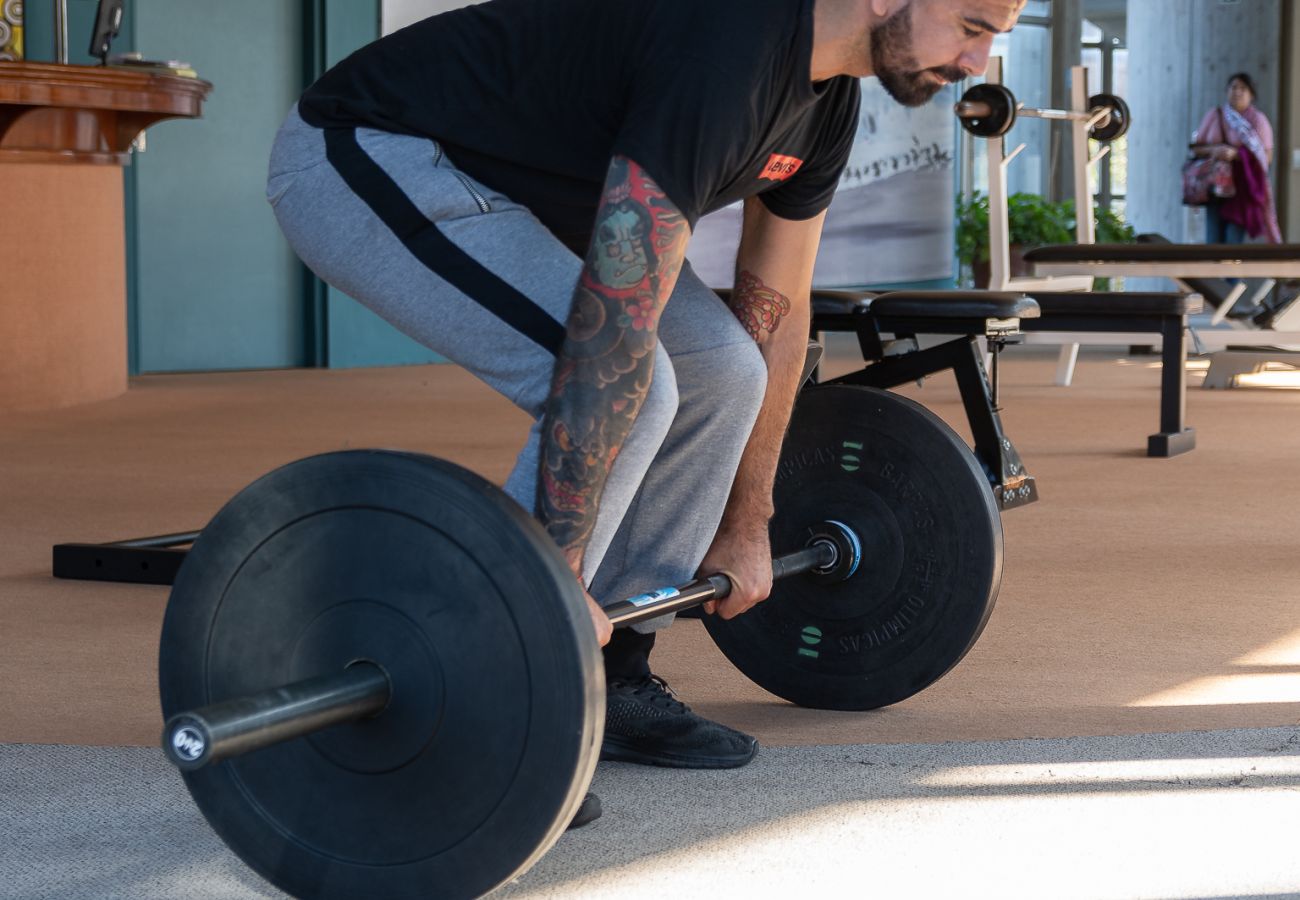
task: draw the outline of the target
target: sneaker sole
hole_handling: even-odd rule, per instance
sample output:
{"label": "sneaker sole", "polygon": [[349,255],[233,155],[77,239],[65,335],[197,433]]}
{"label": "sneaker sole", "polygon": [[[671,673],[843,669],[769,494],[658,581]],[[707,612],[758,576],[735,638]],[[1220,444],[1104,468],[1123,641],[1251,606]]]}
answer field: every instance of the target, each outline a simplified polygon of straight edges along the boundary
{"label": "sneaker sole", "polygon": [[756,755],[758,748],[757,740],[752,743],[748,754],[727,757],[707,756],[688,756],[666,752],[649,752],[639,749],[615,737],[607,736],[604,740],[600,756],[601,761],[614,761],[681,769],[722,769],[739,768],[749,763]]}

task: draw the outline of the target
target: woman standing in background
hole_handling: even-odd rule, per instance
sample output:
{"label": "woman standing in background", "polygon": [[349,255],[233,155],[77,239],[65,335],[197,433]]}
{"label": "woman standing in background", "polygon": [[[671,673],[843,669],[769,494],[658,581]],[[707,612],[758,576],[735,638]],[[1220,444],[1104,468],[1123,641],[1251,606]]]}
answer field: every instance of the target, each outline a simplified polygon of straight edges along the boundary
{"label": "woman standing in background", "polygon": [[1247,238],[1261,238],[1272,243],[1282,242],[1269,175],[1274,146],[1273,129],[1268,119],[1255,105],[1257,92],[1253,79],[1246,73],[1237,73],[1228,78],[1227,103],[1208,110],[1196,132],[1193,155],[1215,157],[1232,163],[1235,197],[1212,198],[1207,205],[1207,243],[1244,243]]}

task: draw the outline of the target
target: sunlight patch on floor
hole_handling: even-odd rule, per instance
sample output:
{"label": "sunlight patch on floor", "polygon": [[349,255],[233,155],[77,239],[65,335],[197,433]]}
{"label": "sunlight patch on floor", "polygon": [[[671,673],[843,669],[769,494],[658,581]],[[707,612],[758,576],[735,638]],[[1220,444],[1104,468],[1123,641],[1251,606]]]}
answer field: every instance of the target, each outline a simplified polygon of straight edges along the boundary
{"label": "sunlight patch on floor", "polygon": [[963,788],[1053,786],[1064,788],[1073,785],[1130,783],[1135,786],[1152,783],[1179,784],[1201,782],[1232,782],[1246,775],[1250,777],[1300,778],[1300,757],[1246,757],[1064,762],[960,767],[943,770],[920,780],[924,786]]}
{"label": "sunlight patch on floor", "polygon": [[[898,797],[808,796],[809,807],[772,811],[772,819],[733,829],[699,833],[684,846],[663,848],[642,858],[575,877],[530,896],[588,900],[617,896],[626,900],[660,900],[664,897],[801,897],[833,891],[845,896],[988,898],[992,900],[1121,900],[1286,895],[1300,889],[1300,874],[1294,864],[1294,823],[1300,812],[1300,793],[1286,785],[1206,786],[1179,784],[1116,790],[1082,786],[1061,792],[990,787],[938,788],[933,797]],[[1149,773],[1163,780],[1182,770],[1183,760],[1153,763]]]}
{"label": "sunlight patch on floor", "polygon": [[1232,661],[1231,666],[1247,668],[1270,667],[1289,667],[1294,671],[1274,672],[1245,671],[1197,678],[1170,689],[1146,696],[1127,705],[1134,707],[1183,706],[1230,704],[1273,703],[1300,703],[1300,629],[1282,638],[1254,650]]}

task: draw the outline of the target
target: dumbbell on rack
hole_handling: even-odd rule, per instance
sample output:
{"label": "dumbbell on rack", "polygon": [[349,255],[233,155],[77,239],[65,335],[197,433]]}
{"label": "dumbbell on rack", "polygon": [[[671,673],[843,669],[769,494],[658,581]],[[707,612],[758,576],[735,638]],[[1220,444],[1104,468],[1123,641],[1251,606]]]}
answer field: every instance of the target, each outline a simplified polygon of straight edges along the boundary
{"label": "dumbbell on rack", "polygon": [[1089,137],[1104,144],[1118,139],[1128,131],[1131,121],[1129,108],[1123,99],[1115,95],[1103,93],[1090,96],[1088,111],[1028,107],[1017,101],[1012,91],[1002,84],[986,83],[970,87],[953,108],[964,129],[975,136],[989,138],[1007,134],[1019,116],[1052,120],[1083,121],[1088,123]]}

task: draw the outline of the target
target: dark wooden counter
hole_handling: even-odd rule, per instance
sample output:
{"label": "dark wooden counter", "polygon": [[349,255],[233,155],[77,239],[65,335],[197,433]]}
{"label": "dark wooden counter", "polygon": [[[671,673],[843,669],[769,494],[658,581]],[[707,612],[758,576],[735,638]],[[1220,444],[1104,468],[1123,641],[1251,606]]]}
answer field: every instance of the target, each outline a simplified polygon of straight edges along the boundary
{"label": "dark wooden counter", "polygon": [[0,163],[25,162],[61,162],[81,164],[127,164],[131,142],[148,127],[163,119],[200,116],[203,102],[213,85],[200,79],[131,69],[24,62],[0,62]]}

